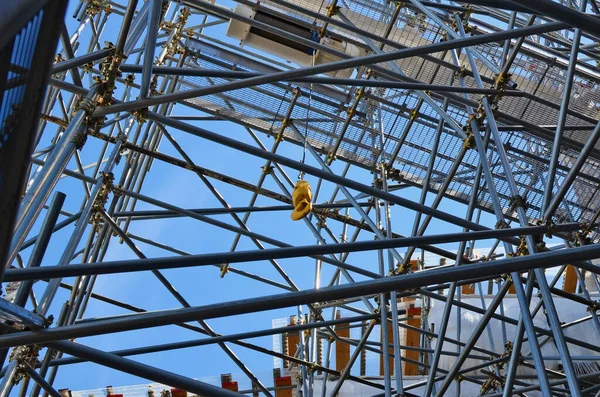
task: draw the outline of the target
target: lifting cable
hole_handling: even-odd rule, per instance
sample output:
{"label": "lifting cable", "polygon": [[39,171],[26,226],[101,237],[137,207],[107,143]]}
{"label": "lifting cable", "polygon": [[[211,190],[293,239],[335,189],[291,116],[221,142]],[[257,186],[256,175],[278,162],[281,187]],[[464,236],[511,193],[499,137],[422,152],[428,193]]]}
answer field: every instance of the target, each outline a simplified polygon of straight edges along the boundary
{"label": "lifting cable", "polygon": [[[304,135],[303,140],[304,141],[302,158],[300,162],[305,165],[306,158],[308,134],[308,126],[310,118],[310,114],[312,101],[313,89],[313,84],[312,81],[310,85],[308,105],[306,113],[306,118]],[[312,66],[315,66],[316,51],[314,51],[312,55]],[[298,175],[298,180],[304,180],[304,172],[300,171]]]}

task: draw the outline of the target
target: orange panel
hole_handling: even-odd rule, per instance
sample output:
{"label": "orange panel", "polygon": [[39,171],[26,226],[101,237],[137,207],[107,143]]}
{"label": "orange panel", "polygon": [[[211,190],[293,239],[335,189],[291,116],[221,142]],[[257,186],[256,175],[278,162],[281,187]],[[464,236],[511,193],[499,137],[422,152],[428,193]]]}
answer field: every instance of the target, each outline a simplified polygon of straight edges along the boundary
{"label": "orange panel", "polygon": [[235,382],[222,382],[222,388],[225,389],[232,391],[238,391],[238,383],[237,381]]}
{"label": "orange panel", "polygon": [[[292,378],[289,376],[285,376],[283,377],[279,377],[275,378],[274,383],[276,388],[290,386],[292,385]],[[293,393],[292,394],[293,389],[291,388],[285,388],[287,389],[277,390],[275,392],[275,397],[292,397]]]}
{"label": "orange panel", "polygon": [[462,294],[466,294],[471,295],[475,293],[475,284],[468,284],[462,286]]}
{"label": "orange panel", "polygon": [[[342,372],[348,364],[350,357],[350,344],[339,341],[335,341],[336,349],[336,370]],[[336,326],[335,330],[338,336],[345,338],[349,338],[350,334],[349,323],[343,323]]]}
{"label": "orange panel", "polygon": [[296,332],[286,334],[288,351],[284,353],[288,355],[293,357],[295,354],[299,344],[299,335],[298,331],[294,331]]}
{"label": "orange panel", "polygon": [[174,397],[187,397],[187,391],[182,390],[174,388],[172,389],[171,390],[171,396]]}
{"label": "orange panel", "polygon": [[[407,319],[407,325],[417,328],[421,328],[421,321],[420,317],[421,313],[421,307],[409,308],[407,311],[408,316],[412,318]],[[420,334],[418,331],[411,329],[407,329],[406,336],[406,346],[416,347],[420,347]],[[404,365],[404,375],[419,375],[419,366],[413,363],[406,362]],[[413,350],[406,350],[404,356],[409,359],[417,361],[419,360],[419,351]]]}

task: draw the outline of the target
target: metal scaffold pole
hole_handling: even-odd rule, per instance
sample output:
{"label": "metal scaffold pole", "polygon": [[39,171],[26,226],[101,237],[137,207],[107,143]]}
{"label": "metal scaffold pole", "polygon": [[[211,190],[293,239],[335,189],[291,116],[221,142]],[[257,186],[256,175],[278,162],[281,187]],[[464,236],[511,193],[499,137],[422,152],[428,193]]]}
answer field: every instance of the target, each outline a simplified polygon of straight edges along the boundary
{"label": "metal scaffold pole", "polygon": [[[79,0],[65,1],[29,0],[8,4],[0,24],[0,186],[2,193],[2,296],[0,300],[0,397],[17,393],[33,397],[97,395],[162,397],[260,395],[271,397],[525,395],[595,395],[599,378],[600,220],[600,95],[598,2],[486,0],[454,1],[278,0]],[[120,385],[105,387],[112,375]]]}

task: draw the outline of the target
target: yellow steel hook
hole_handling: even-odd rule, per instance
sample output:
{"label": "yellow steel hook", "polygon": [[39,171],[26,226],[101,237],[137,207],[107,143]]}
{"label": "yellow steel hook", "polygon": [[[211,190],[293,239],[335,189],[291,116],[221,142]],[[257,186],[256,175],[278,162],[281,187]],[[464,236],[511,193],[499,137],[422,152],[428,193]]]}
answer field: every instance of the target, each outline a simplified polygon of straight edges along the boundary
{"label": "yellow steel hook", "polygon": [[301,219],[305,217],[312,209],[312,191],[310,186],[308,182],[303,180],[299,180],[296,185],[293,191],[292,198],[294,209],[291,215],[292,220],[296,221]]}

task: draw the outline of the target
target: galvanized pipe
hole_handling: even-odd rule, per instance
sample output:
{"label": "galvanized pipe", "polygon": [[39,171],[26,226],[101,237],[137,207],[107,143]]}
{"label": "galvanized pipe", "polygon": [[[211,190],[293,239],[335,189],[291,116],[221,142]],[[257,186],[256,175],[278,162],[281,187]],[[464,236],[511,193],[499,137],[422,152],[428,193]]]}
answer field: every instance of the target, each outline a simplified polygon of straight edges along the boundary
{"label": "galvanized pipe", "polygon": [[[434,235],[349,243],[305,246],[283,246],[283,248],[266,249],[258,251],[243,251],[193,255],[185,257],[154,258],[143,260],[126,260],[110,262],[104,262],[35,268],[31,269],[11,269],[6,272],[6,281],[15,281],[32,280],[45,278],[68,277],[93,274],[105,274],[162,269],[169,269],[207,265],[218,263],[234,263],[297,257],[298,255],[307,256],[323,255],[341,252],[354,252],[405,247],[433,243],[437,244],[462,241],[486,239],[511,235],[515,232],[521,234],[543,234],[551,230],[546,226],[535,226],[526,228],[508,229],[439,235]],[[555,226],[562,231],[577,230],[581,225],[575,223]],[[338,261],[331,261],[337,266],[346,267],[350,270],[364,273],[364,270],[360,271],[354,267]],[[549,255],[558,255],[571,250],[566,250],[550,252]],[[331,262],[330,258],[320,257],[322,261]],[[373,278],[381,277],[374,274]]]}
{"label": "galvanized pipe", "polygon": [[[543,198],[542,213],[549,206],[554,188],[557,166],[559,162],[559,155],[561,151],[561,142],[567,118],[567,112],[569,107],[577,64],[582,31],[579,29],[575,29],[571,47],[569,65],[565,75],[565,82],[562,93],[561,106],[559,113],[552,149],[545,190]],[[587,0],[580,0],[579,12],[585,11]]]}
{"label": "galvanized pipe", "polygon": [[140,89],[140,98],[145,98],[148,96],[151,78],[153,71],[153,66],[155,49],[161,14],[162,0],[147,0],[147,3],[149,3],[150,11],[148,15],[147,33],[144,53],[143,57],[142,78]]}
{"label": "galvanized pipe", "polygon": [[[48,211],[38,234],[34,248],[28,263],[28,268],[35,268],[40,266],[50,240],[54,231],[54,227],[63,205],[66,195],[61,192],[56,192],[52,200]],[[22,282],[13,301],[16,305],[24,307],[26,303],[33,285],[33,280]]]}
{"label": "galvanized pipe", "polygon": [[87,132],[80,130],[86,116],[90,114],[95,104],[95,99],[99,86],[94,84],[89,91],[83,103],[78,109],[67,128],[46,160],[45,165],[21,201],[13,235],[6,265],[10,265],[28,234],[44,204],[49,196],[78,146],[76,137]]}
{"label": "galvanized pipe", "polygon": [[226,397],[239,397],[239,394],[222,388],[198,381],[173,373],[127,359],[86,346],[80,343],[76,343],[69,341],[57,341],[47,345],[50,348],[106,366],[115,369],[137,376],[173,386],[203,396]]}
{"label": "galvanized pipe", "polygon": [[158,97],[112,105],[98,109],[94,112],[93,116],[98,117],[113,113],[132,110],[159,104],[178,101],[252,86],[287,80],[293,78],[309,76],[344,69],[413,57],[448,50],[503,40],[524,35],[530,35],[557,30],[563,27],[563,23],[548,23],[543,25],[538,25],[504,32],[497,32],[486,35],[474,36],[467,38],[431,44],[419,47],[413,47],[400,50],[331,62],[326,64],[280,72],[203,88],[165,95]]}
{"label": "galvanized pipe", "polygon": [[[0,335],[0,348],[26,344],[41,343],[68,338],[75,338],[110,332],[116,332],[164,325],[233,315],[305,304],[379,293],[395,290],[411,289],[442,282],[448,282],[474,278],[494,278],[499,274],[517,272],[524,272],[534,268],[546,268],[575,261],[582,261],[600,256],[600,245],[590,245],[559,251],[545,252],[534,255],[453,267],[438,268],[405,275],[401,277],[389,277],[333,287],[327,287],[316,290],[306,290],[296,292],[222,303],[200,307],[166,310],[155,313],[146,313],[123,316],[86,324],[80,324],[31,332],[27,331],[18,334]],[[581,268],[589,268],[586,264],[582,263]],[[75,265],[62,267],[67,268]]]}

